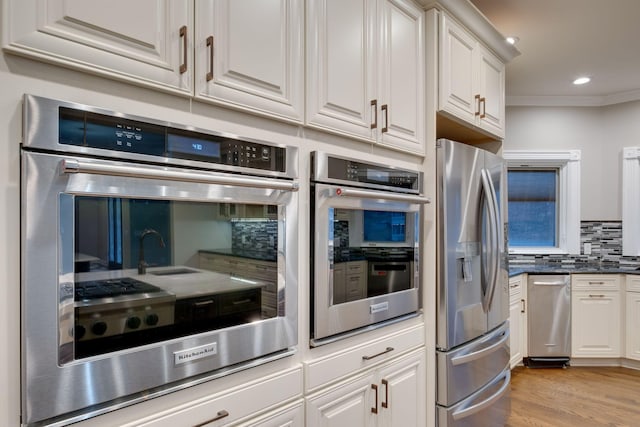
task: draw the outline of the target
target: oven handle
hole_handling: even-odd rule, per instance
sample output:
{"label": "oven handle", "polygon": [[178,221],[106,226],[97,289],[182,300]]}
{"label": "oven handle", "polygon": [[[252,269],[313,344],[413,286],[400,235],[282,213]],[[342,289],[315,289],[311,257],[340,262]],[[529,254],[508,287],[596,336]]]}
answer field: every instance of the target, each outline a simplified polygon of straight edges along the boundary
{"label": "oven handle", "polygon": [[424,204],[431,203],[430,199],[426,197],[404,194],[382,192],[363,190],[344,188],[340,187],[331,192],[331,196],[342,197],[364,198],[371,199],[378,199],[403,202]]}
{"label": "oven handle", "polygon": [[211,184],[229,185],[245,187],[264,188],[276,190],[293,191],[298,191],[300,185],[296,182],[268,180],[264,178],[255,178],[243,176],[227,175],[222,176],[196,172],[187,172],[171,170],[155,169],[148,169],[138,166],[115,165],[109,164],[84,162],[73,159],[63,159],[60,163],[60,170],[64,173],[79,173],[114,176],[123,176],[148,179],[160,179],[189,182]]}

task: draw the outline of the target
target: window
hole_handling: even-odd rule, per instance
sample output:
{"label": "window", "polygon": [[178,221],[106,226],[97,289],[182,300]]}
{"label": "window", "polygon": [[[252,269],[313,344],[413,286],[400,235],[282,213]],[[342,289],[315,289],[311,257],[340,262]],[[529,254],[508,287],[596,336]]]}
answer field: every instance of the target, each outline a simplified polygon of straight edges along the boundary
{"label": "window", "polygon": [[640,221],[638,221],[638,213],[640,210],[640,147],[625,147],[623,151],[622,206],[622,256],[640,256]]}
{"label": "window", "polygon": [[508,223],[509,249],[510,253],[532,254],[544,254],[563,253],[580,254],[580,150],[570,150],[568,151],[505,151],[503,155],[508,164]]}

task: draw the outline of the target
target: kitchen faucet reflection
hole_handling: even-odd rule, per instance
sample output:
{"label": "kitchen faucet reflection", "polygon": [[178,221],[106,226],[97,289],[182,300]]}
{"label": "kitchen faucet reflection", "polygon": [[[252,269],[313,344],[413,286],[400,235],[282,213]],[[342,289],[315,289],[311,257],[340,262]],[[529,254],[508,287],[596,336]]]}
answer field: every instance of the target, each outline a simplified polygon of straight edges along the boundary
{"label": "kitchen faucet reflection", "polygon": [[141,234],[139,238],[139,245],[138,270],[138,274],[142,275],[146,273],[146,268],[149,264],[145,261],[144,254],[144,238],[149,235],[152,234],[157,236],[159,241],[159,245],[162,249],[166,247],[164,240],[159,232],[153,229],[145,229]]}

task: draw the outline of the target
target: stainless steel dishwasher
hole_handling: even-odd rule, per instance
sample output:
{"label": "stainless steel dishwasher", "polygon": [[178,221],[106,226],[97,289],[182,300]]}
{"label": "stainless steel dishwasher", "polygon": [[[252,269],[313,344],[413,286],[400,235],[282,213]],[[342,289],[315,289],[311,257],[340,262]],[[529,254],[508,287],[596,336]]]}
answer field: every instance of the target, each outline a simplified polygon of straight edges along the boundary
{"label": "stainless steel dishwasher", "polygon": [[529,275],[527,292],[528,296],[528,352],[529,356],[525,362],[528,367],[566,367],[569,363],[571,351],[571,298],[570,275]]}

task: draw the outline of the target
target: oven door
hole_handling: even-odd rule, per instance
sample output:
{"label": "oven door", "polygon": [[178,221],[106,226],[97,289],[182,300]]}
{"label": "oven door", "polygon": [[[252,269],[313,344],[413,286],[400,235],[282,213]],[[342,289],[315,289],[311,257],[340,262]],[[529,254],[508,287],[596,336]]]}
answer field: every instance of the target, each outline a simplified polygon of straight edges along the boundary
{"label": "oven door", "polygon": [[289,180],[258,178],[174,168],[23,152],[22,213],[22,297],[23,421],[27,424],[64,417],[81,419],[128,404],[291,353],[297,341],[297,184]]}
{"label": "oven door", "polygon": [[315,215],[313,223],[313,290],[312,345],[320,345],[341,337],[345,333],[356,332],[371,325],[380,326],[386,321],[417,312],[420,307],[419,285],[420,281],[420,227],[422,206],[428,199],[418,196],[340,187],[315,183],[312,187],[312,211]]}

